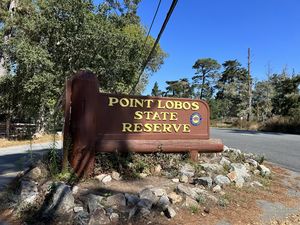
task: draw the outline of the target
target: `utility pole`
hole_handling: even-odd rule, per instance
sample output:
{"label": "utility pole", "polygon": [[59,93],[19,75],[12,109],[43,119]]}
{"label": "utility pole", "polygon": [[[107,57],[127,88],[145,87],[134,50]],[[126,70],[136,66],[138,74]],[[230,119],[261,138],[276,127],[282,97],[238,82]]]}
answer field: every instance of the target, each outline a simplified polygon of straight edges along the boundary
{"label": "utility pole", "polygon": [[250,71],[251,57],[250,48],[248,48],[248,116],[247,120],[250,121],[252,120],[252,86],[251,75]]}

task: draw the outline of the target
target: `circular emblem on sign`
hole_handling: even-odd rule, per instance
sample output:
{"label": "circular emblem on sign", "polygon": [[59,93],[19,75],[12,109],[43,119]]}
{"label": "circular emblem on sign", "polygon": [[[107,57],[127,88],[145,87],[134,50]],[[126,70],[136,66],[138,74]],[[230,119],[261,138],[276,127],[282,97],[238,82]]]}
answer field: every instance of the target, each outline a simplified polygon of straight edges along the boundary
{"label": "circular emblem on sign", "polygon": [[201,123],[202,119],[201,115],[198,113],[197,112],[193,113],[190,117],[190,122],[193,126],[197,126]]}

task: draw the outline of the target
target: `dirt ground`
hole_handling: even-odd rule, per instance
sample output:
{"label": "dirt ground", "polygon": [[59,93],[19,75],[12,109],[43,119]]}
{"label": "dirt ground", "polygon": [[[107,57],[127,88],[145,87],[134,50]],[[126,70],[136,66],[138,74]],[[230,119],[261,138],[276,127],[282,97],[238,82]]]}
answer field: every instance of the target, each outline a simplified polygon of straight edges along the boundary
{"label": "dirt ground", "polygon": [[[9,140],[5,138],[0,138],[0,148],[4,148],[13,146],[28,145],[30,144],[30,140]],[[37,138],[32,139],[31,144],[35,144],[48,142],[52,142],[53,140],[53,135],[51,135],[47,134]],[[56,141],[62,140],[62,136],[60,135],[56,135]]]}
{"label": "dirt ground", "polygon": [[[128,224],[155,224],[188,225],[202,224],[207,225],[227,225],[231,224],[236,225],[255,224],[300,224],[300,174],[295,173],[271,164],[266,164],[273,172],[272,180],[264,182],[265,187],[261,188],[244,187],[241,189],[231,186],[224,188],[225,193],[224,197],[229,203],[225,206],[213,205],[200,204],[198,209],[191,209],[182,207],[182,203],[175,206],[174,208],[177,213],[175,217],[171,219],[167,219],[163,214],[155,213],[142,220],[134,221],[128,221]],[[99,186],[99,183],[92,181],[82,183],[81,187],[92,192],[96,193],[109,191],[115,193],[123,192],[130,193],[137,193],[148,185],[165,188],[167,191],[175,188],[176,184],[165,178],[161,177],[147,177],[141,180],[127,181],[114,181],[106,185]]]}

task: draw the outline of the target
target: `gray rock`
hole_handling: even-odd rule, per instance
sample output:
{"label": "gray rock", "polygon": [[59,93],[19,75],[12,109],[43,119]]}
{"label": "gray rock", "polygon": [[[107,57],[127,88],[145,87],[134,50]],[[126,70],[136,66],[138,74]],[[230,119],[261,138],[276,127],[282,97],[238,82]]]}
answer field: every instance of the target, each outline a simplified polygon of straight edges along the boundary
{"label": "gray rock", "polygon": [[228,177],[221,175],[217,175],[214,179],[214,181],[216,184],[221,186],[222,188],[222,186],[230,184],[230,181]]}
{"label": "gray rock", "polygon": [[230,148],[224,145],[223,150],[225,153],[230,151]]}
{"label": "gray rock", "polygon": [[235,182],[235,186],[239,188],[242,188],[245,182],[244,178],[240,176],[238,176],[236,180],[233,182]]}
{"label": "gray rock", "polygon": [[157,203],[157,207],[162,208],[160,209],[164,210],[166,209],[169,204],[170,206],[170,202],[168,197],[164,195],[163,197],[162,195]]}
{"label": "gray rock", "polygon": [[112,222],[117,222],[119,219],[119,214],[115,213],[111,213],[109,217]]}
{"label": "gray rock", "polygon": [[242,154],[241,150],[232,148],[230,148],[229,151],[230,152],[236,155],[241,155]]}
{"label": "gray rock", "polygon": [[249,178],[250,176],[246,167],[246,166],[241,163],[232,163],[231,166],[231,171],[232,171],[236,172],[237,176],[237,177],[241,177],[245,179]]}
{"label": "gray rock", "polygon": [[250,186],[253,187],[263,187],[263,186],[260,182],[256,181],[254,181],[250,183]]}
{"label": "gray rock", "polygon": [[179,181],[182,183],[188,183],[189,179],[189,177],[183,174],[182,176],[181,174]]}
{"label": "gray rock", "polygon": [[167,195],[166,190],[165,190],[161,188],[152,188],[150,189],[154,194],[155,196],[160,197],[164,195]]}
{"label": "gray rock", "polygon": [[105,176],[102,180],[102,183],[106,184],[112,181],[112,177],[109,175]]}
{"label": "gray rock", "polygon": [[168,218],[172,218],[176,216],[176,212],[175,211],[172,207],[168,206],[164,212],[165,214]]}
{"label": "gray rock", "polygon": [[38,166],[36,167],[35,167],[28,172],[24,177],[24,179],[32,180],[36,181],[40,179],[42,176],[42,171]]}
{"label": "gray rock", "polygon": [[63,215],[68,214],[72,212],[75,205],[74,203],[74,199],[70,186],[67,185],[63,183],[59,183],[52,197],[52,199],[50,199],[50,204],[46,209],[44,213],[46,214],[50,214],[54,213],[56,215]]}
{"label": "gray rock", "polygon": [[204,192],[204,196],[210,201],[216,204],[218,202],[218,198],[213,195],[210,194],[206,192],[205,194]]}
{"label": "gray rock", "polygon": [[135,206],[129,210],[129,214],[128,219],[131,219],[136,213],[138,208],[139,207]]}
{"label": "gray rock", "polygon": [[113,179],[118,181],[122,179],[121,178],[120,173],[119,173],[115,171],[113,171],[111,175],[112,179]]}
{"label": "gray rock", "polygon": [[119,193],[108,197],[107,198],[105,202],[105,205],[108,206],[125,207],[126,205],[126,199],[124,195],[125,194]]}
{"label": "gray rock", "polygon": [[217,193],[221,191],[222,190],[220,185],[215,185],[217,186],[213,187],[212,191],[213,189],[213,192]]}
{"label": "gray rock", "polygon": [[97,208],[102,208],[101,202],[103,199],[103,197],[101,196],[96,195],[92,194],[89,194],[87,197],[86,202],[87,208],[89,212],[89,213],[93,213]]}
{"label": "gray rock", "polygon": [[261,172],[257,169],[255,170],[254,170],[251,172],[255,175],[261,174],[259,173]]}
{"label": "gray rock", "polygon": [[125,197],[127,201],[127,205],[129,206],[133,206],[137,204],[140,200],[140,198],[138,196],[126,193],[125,192]]}
{"label": "gray rock", "polygon": [[177,187],[177,191],[180,193],[182,193],[186,195],[192,197],[190,198],[196,199],[198,195],[196,191],[189,187],[182,184],[179,184]]}
{"label": "gray rock", "polygon": [[196,200],[191,198],[188,196],[187,196],[185,200],[184,205],[186,207],[198,207],[199,206],[197,201]]}
{"label": "gray rock", "polygon": [[93,225],[106,224],[110,224],[111,222],[109,218],[105,213],[105,210],[101,208],[99,208],[95,210],[91,216],[89,221],[88,224],[89,225]]}
{"label": "gray rock", "polygon": [[208,172],[218,172],[223,170],[223,166],[219,164],[213,163],[203,163],[201,164],[200,164],[205,171]]}
{"label": "gray rock", "polygon": [[259,165],[258,168],[260,171],[261,176],[266,176],[266,177],[271,175],[271,173],[270,169],[263,165]]}
{"label": "gray rock", "polygon": [[21,182],[20,191],[20,195],[21,203],[24,204],[33,204],[36,200],[38,197],[38,190],[36,182],[35,182],[31,180],[22,180]]}
{"label": "gray rock", "polygon": [[45,196],[49,194],[50,193],[53,186],[54,181],[53,183],[53,181],[48,181],[39,186],[38,190],[41,196]]}
{"label": "gray rock", "polygon": [[192,192],[193,191],[197,193],[197,197],[193,199],[199,199],[199,197],[201,197],[205,199],[207,199],[215,203],[219,200],[214,196],[212,195],[207,191],[199,188],[192,188]]}
{"label": "gray rock", "polygon": [[255,168],[259,167],[258,166],[258,162],[255,160],[251,158],[250,158],[245,161]]}
{"label": "gray rock", "polygon": [[110,183],[112,179],[111,175],[105,174],[102,174],[98,175],[94,178],[105,184],[109,183],[109,181]]}
{"label": "gray rock", "polygon": [[89,221],[90,217],[89,213],[85,211],[79,211],[79,212],[75,214],[74,218],[73,222],[74,220],[74,225],[87,225]]}
{"label": "gray rock", "polygon": [[138,202],[137,206],[140,208],[144,208],[151,209],[151,208],[153,204],[153,202],[147,199],[142,199]]}
{"label": "gray rock", "polygon": [[180,173],[183,175],[185,175],[189,177],[193,177],[195,173],[195,168],[191,165],[187,163],[183,165],[182,166],[180,169]]}
{"label": "gray rock", "polygon": [[145,217],[146,216],[150,214],[151,212],[149,209],[145,208],[141,208],[140,210],[140,214]]}
{"label": "gray rock", "polygon": [[179,182],[179,179],[178,178],[174,178],[173,177],[172,182],[177,183]]}
{"label": "gray rock", "polygon": [[160,164],[156,165],[154,168],[154,172],[153,170],[154,174],[155,175],[159,175],[161,172],[162,168]]}
{"label": "gray rock", "polygon": [[95,175],[95,179],[101,182],[102,182],[102,179],[106,176],[108,175],[106,174],[101,174],[96,176]]}
{"label": "gray rock", "polygon": [[72,190],[72,194],[75,195],[78,193],[79,189],[80,188],[76,185],[74,186],[73,186]]}
{"label": "gray rock", "polygon": [[223,167],[225,165],[229,166],[231,163],[227,158],[223,157],[222,157],[220,161],[220,163]]}
{"label": "gray rock", "polygon": [[180,203],[182,201],[182,197],[174,192],[172,192],[168,194],[168,198],[169,198],[172,204]]}
{"label": "gray rock", "polygon": [[210,177],[198,177],[200,178],[196,178],[193,180],[194,184],[206,186],[205,187],[211,188],[212,186],[212,178]]}
{"label": "gray rock", "polygon": [[139,194],[140,199],[146,199],[150,201],[151,201],[152,204],[156,204],[159,198],[148,188],[146,188],[142,190]]}
{"label": "gray rock", "polygon": [[75,213],[77,213],[81,211],[83,211],[83,207],[81,206],[75,206],[73,210],[74,210]]}

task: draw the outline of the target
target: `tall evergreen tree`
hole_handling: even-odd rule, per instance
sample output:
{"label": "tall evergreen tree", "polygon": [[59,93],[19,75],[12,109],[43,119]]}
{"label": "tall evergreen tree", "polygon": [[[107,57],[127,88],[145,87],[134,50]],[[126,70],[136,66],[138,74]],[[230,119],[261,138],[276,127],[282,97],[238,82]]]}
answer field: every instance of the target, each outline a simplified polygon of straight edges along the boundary
{"label": "tall evergreen tree", "polygon": [[246,116],[247,104],[247,70],[241,66],[241,64],[236,60],[228,60],[223,63],[224,70],[221,74],[221,76],[217,83],[217,87],[218,91],[216,95],[216,99],[222,100],[222,104],[224,105],[224,116],[227,117]]}
{"label": "tall evergreen tree", "polygon": [[166,88],[166,95],[169,96],[182,98],[186,98],[191,97],[192,93],[192,88],[187,78],[183,78],[178,80],[172,81],[166,81],[167,85],[168,85]]}
{"label": "tall evergreen tree", "polygon": [[196,69],[195,76],[192,77],[193,81],[193,87],[197,90],[196,97],[198,97],[201,99],[209,99],[213,94],[213,85],[215,81],[219,74],[218,75],[218,70],[219,70],[221,66],[220,65],[215,59],[209,58],[205,58],[201,59],[198,59],[193,66],[193,69]]}
{"label": "tall evergreen tree", "polygon": [[274,95],[272,99],[273,113],[277,115],[286,116],[294,116],[300,112],[300,88],[299,90],[300,82],[300,75],[297,75],[290,77],[284,72],[283,73],[279,75],[275,74],[271,77],[271,81],[274,87]]}
{"label": "tall evergreen tree", "polygon": [[155,83],[152,90],[151,95],[154,96],[161,96],[162,95],[162,91],[159,89],[158,82],[155,82]]}

